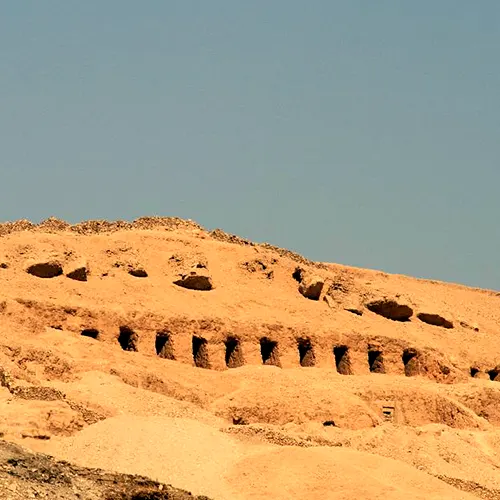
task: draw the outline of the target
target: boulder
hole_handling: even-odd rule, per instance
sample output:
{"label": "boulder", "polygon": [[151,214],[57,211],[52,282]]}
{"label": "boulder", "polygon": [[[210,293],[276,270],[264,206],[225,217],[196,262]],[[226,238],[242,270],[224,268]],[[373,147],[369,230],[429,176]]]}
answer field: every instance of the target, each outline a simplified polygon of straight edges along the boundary
{"label": "boulder", "polygon": [[41,278],[53,278],[59,276],[63,274],[63,268],[60,262],[56,260],[51,260],[49,261],[37,262],[32,264],[27,267],[26,272],[34,276]]}
{"label": "boulder", "polygon": [[192,290],[204,291],[208,291],[213,289],[213,282],[211,277],[206,269],[200,268],[194,268],[189,273],[180,275],[180,279],[174,281],[174,284],[181,287]]}
{"label": "boulder", "polygon": [[324,286],[324,281],[321,277],[313,275],[309,276],[306,275],[302,277],[298,290],[305,297],[311,300],[319,300]]}

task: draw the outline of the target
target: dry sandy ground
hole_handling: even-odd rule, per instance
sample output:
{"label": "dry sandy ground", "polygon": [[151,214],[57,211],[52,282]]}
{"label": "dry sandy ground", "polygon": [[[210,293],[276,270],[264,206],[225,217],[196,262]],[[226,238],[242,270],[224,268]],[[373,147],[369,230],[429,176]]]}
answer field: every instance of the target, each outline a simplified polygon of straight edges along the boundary
{"label": "dry sandy ground", "polygon": [[[314,498],[351,499],[439,499],[500,498],[500,384],[496,382],[498,360],[497,333],[500,322],[500,295],[494,292],[335,265],[311,263],[290,252],[245,242],[218,231],[210,233],[190,222],[173,219],[145,219],[132,224],[87,223],[73,227],[52,220],[36,228],[25,222],[0,226],[0,431],[6,439],[77,465],[145,476],[213,499]],[[406,321],[391,320],[374,311],[373,302],[390,301],[412,312]],[[211,282],[212,290],[192,290],[176,284],[184,275]],[[60,269],[53,278],[42,278],[26,272],[31,265],[48,263]],[[308,299],[298,290],[312,283],[322,283],[319,300]],[[432,325],[423,313],[430,314],[440,326]],[[302,283],[297,283],[297,267],[302,268]]]}

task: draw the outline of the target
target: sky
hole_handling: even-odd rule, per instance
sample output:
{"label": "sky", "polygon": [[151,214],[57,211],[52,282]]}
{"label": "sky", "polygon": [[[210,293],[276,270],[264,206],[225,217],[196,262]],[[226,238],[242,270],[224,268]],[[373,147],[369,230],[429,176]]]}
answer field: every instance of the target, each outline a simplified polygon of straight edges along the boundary
{"label": "sky", "polygon": [[46,0],[0,1],[0,219],[40,221],[52,215],[73,222],[90,219],[132,219],[149,214],[193,219],[209,229],[220,228],[247,238],[296,250],[308,258],[500,290],[500,2],[496,0],[301,0],[147,0]]}

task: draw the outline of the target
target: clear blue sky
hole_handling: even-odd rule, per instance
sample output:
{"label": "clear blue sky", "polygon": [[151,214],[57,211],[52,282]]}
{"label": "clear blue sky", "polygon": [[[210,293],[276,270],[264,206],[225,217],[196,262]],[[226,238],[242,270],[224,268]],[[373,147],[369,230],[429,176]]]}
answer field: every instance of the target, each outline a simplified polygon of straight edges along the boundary
{"label": "clear blue sky", "polygon": [[0,2],[0,218],[40,220],[52,215],[74,222],[90,218],[131,219],[144,215],[172,215],[194,219],[209,228],[219,227],[242,236],[294,249],[309,258],[500,289],[500,2],[496,0],[301,0],[175,0],[85,0],[25,0]]}

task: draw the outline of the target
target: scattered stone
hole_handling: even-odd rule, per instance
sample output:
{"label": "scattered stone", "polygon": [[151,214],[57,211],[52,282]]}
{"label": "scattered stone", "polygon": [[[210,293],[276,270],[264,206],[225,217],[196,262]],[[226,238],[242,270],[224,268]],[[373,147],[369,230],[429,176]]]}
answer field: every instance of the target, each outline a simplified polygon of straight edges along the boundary
{"label": "scattered stone", "polygon": [[8,269],[9,267],[9,265],[7,263],[3,262],[1,263],[0,264],[0,269]]}
{"label": "scattered stone", "polygon": [[376,300],[369,303],[366,306],[369,310],[388,319],[395,321],[399,321],[403,322],[408,321],[413,314],[413,309],[407,305],[398,303],[394,300],[388,299],[379,299],[381,300]]}
{"label": "scattered stone", "polygon": [[63,274],[63,269],[61,263],[55,260],[50,261],[31,264],[27,269],[27,273],[40,278],[53,278],[59,276]]}
{"label": "scattered stone", "polygon": [[476,324],[472,324],[472,325],[466,322],[467,321],[460,320],[459,323],[461,327],[472,330],[476,332],[479,332],[479,328]]}
{"label": "scattered stone", "polygon": [[[53,458],[44,454],[30,452],[16,444],[0,440],[0,499],[22,499],[41,498],[55,500],[75,499],[138,500],[209,500],[208,497],[193,495],[189,492],[156,482],[151,479],[141,476],[123,474],[96,469],[85,468],[63,461],[58,462]],[[45,440],[51,437],[35,431],[29,430],[21,434],[24,439],[40,439]]]}
{"label": "scattered stone", "polygon": [[319,300],[324,286],[324,281],[321,277],[312,275],[314,276],[303,276],[300,283],[299,288],[299,292],[305,297],[311,300]]}
{"label": "scattered stone", "polygon": [[442,327],[448,329],[453,329],[453,323],[445,318],[437,314],[425,313],[418,313],[417,316],[418,319],[423,322],[435,326]]}
{"label": "scattered stone", "polygon": [[174,284],[181,287],[192,290],[204,291],[208,291],[214,289],[213,285],[212,278],[206,270],[193,269],[187,274],[180,275],[180,279],[174,281]]}

